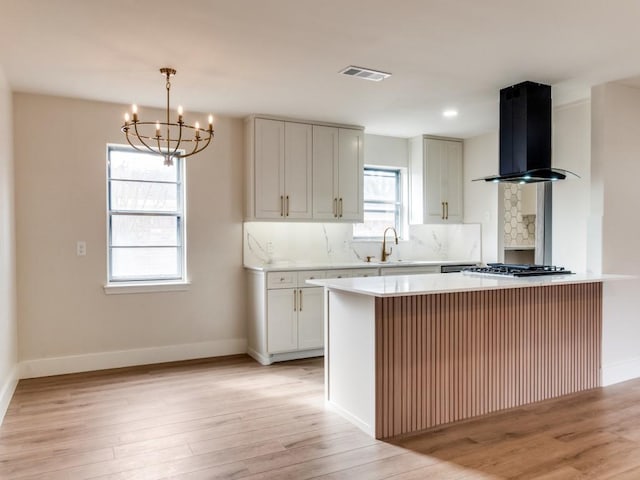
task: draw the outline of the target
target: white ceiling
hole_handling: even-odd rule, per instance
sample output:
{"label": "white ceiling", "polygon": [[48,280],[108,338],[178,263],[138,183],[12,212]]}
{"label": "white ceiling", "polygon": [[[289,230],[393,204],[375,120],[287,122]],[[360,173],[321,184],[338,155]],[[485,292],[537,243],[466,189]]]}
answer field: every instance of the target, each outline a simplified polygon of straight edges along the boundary
{"label": "white ceiling", "polygon": [[[407,137],[422,133],[466,137],[498,128],[498,89],[527,79],[552,85],[555,104],[586,97],[591,85],[640,75],[640,1],[629,0],[329,0],[0,0],[0,65],[14,90],[154,106],[164,106],[164,83],[157,69],[169,65],[179,70],[172,87],[172,101],[188,109],[234,116],[261,113],[362,125],[371,133]],[[351,64],[392,72],[392,78],[379,83],[341,76],[336,72]],[[443,119],[441,111],[453,107],[461,112],[456,119]]]}

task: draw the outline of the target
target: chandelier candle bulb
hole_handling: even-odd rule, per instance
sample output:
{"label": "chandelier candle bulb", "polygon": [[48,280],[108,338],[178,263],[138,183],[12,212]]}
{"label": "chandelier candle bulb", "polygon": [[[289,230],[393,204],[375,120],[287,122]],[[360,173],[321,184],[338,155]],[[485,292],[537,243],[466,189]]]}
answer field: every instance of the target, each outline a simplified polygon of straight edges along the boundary
{"label": "chandelier candle bulb", "polygon": [[213,115],[209,115],[208,119],[209,127],[209,131],[210,133],[213,129]]}
{"label": "chandelier candle bulb", "polygon": [[178,106],[178,123],[183,123],[183,108],[182,106]]}
{"label": "chandelier candle bulb", "polygon": [[156,137],[160,138],[160,126],[159,122],[156,122]]}
{"label": "chandelier candle bulb", "polygon": [[137,105],[133,104],[132,107],[132,112],[133,122],[137,122],[138,120],[138,110]]}

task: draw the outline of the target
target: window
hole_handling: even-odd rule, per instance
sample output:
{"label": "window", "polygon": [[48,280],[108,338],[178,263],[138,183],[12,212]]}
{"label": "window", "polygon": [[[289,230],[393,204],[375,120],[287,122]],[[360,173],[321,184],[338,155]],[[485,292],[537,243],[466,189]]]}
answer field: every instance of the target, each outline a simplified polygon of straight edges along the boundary
{"label": "window", "polygon": [[130,282],[185,281],[185,257],[184,244],[185,234],[183,164],[181,159],[174,158],[173,166],[164,166],[164,156],[138,152],[126,147],[108,147],[108,283]]}
{"label": "window", "polygon": [[401,169],[396,169],[377,167],[364,167],[364,223],[354,225],[354,238],[381,238],[385,228],[390,226],[395,228],[400,236],[405,223],[403,204],[403,181]]}

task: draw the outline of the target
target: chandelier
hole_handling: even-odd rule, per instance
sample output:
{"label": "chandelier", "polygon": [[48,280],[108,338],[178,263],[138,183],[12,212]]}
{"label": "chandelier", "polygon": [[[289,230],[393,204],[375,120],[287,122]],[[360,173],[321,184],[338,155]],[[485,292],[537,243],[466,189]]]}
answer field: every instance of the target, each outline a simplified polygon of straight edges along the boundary
{"label": "chandelier", "polygon": [[127,112],[124,116],[124,123],[120,130],[125,134],[128,143],[135,149],[142,152],[150,152],[164,156],[164,164],[168,166],[173,165],[173,158],[185,158],[201,152],[209,145],[214,135],[213,126],[213,116],[209,115],[207,128],[201,128],[198,122],[193,125],[186,124],[183,119],[183,110],[181,105],[177,109],[177,122],[171,122],[170,113],[170,77],[176,74],[176,69],[164,67],[159,70],[166,78],[166,122],[140,121],[138,117],[138,109],[136,105],[132,105],[131,117]]}

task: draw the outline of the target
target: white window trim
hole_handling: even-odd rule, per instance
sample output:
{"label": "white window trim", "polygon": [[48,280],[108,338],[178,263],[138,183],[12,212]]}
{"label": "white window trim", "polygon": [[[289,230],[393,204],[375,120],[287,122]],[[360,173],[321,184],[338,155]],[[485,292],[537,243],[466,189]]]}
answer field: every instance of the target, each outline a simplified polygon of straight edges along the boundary
{"label": "white window trim", "polygon": [[159,282],[147,283],[141,282],[131,283],[133,282],[125,283],[123,282],[107,284],[103,286],[104,291],[106,295],[119,294],[131,294],[148,293],[171,292],[190,291],[191,281],[185,281],[183,282]]}
{"label": "white window trim", "polygon": [[107,281],[103,286],[104,292],[109,295],[114,294],[154,293],[165,292],[189,291],[191,283],[188,279],[187,264],[187,231],[186,172],[185,163],[181,160],[180,167],[182,214],[182,278],[178,279],[141,280],[137,281],[110,281],[109,277],[110,273],[110,244],[109,237],[110,233],[109,218],[109,182],[110,178],[109,171],[109,149],[115,149],[132,150],[130,146],[119,144],[106,144],[106,180],[107,184],[106,193],[107,210],[106,211],[106,243],[107,247],[106,264]]}

